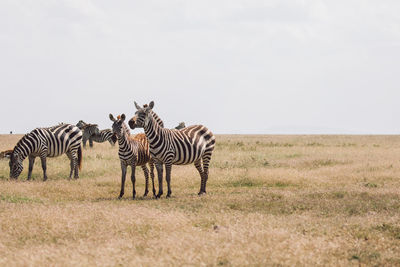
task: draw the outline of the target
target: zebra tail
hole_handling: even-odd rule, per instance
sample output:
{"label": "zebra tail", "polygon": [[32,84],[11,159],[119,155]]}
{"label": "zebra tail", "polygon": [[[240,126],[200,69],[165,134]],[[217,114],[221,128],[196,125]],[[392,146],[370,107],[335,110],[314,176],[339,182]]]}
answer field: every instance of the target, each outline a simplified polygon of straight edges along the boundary
{"label": "zebra tail", "polygon": [[79,146],[78,151],[78,164],[79,170],[81,170],[82,164],[82,148],[83,147]]}

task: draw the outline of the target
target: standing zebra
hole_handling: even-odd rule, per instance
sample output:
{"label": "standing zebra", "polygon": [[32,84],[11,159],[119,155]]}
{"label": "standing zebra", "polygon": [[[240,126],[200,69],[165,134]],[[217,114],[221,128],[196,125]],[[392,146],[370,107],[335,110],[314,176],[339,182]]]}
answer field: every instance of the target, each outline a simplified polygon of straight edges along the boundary
{"label": "standing zebra", "polygon": [[98,135],[99,133],[98,125],[96,124],[90,124],[83,122],[85,121],[80,120],[76,125],[78,128],[82,130],[83,134],[82,138],[83,146],[84,147],[86,147],[86,143],[89,139],[89,145],[91,147],[93,147],[93,143],[90,139],[93,135]]}
{"label": "standing zebra", "polygon": [[30,180],[34,163],[36,157],[39,156],[41,160],[43,172],[43,181],[47,180],[46,168],[46,157],[56,157],[66,153],[70,161],[70,165],[71,169],[69,178],[71,178],[74,171],[74,178],[79,178],[78,166],[80,170],[82,159],[82,152],[81,145],[82,133],[78,127],[68,124],[61,124],[59,125],[47,128],[36,128],[29,133],[22,137],[14,148],[10,158],[10,178],[14,178],[17,179],[23,168],[22,162],[27,156],[29,159],[29,163],[28,180]]}
{"label": "standing zebra", "polygon": [[148,195],[148,184],[149,172],[146,166],[146,163],[149,163],[150,169],[150,175],[152,180],[153,190],[153,194],[155,197],[154,176],[154,164],[150,157],[149,146],[147,139],[143,134],[132,137],[129,134],[129,129],[124,122],[126,117],[124,113],[117,119],[114,118],[112,114],[109,114],[110,119],[113,123],[112,128],[114,133],[116,134],[119,146],[119,150],[118,154],[120,159],[122,173],[121,180],[121,189],[120,194],[118,198],[122,198],[124,194],[125,181],[126,177],[127,167],[130,166],[132,171],[131,175],[131,179],[133,186],[133,198],[134,200],[136,195],[135,184],[135,172],[136,166],[141,166],[143,170],[145,177],[146,181],[144,197]]}
{"label": "standing zebra", "polygon": [[93,144],[93,141],[98,143],[102,143],[106,141],[107,141],[113,146],[114,146],[117,140],[117,138],[115,134],[113,133],[111,129],[104,129],[100,131],[99,134],[94,134],[89,137],[89,144]]}
{"label": "standing zebra", "polygon": [[201,180],[199,195],[206,193],[206,183],[208,179],[208,167],[215,144],[215,136],[205,126],[199,125],[190,126],[180,130],[163,128],[158,125],[154,119],[152,113],[152,109],[155,103],[151,100],[149,106],[142,108],[135,101],[135,106],[137,110],[134,117],[130,120],[130,124],[134,125],[138,127],[143,127],[149,142],[151,158],[155,161],[158,174],[159,186],[159,191],[156,197],[160,197],[163,193],[162,179],[163,173],[163,164],[165,164],[166,172],[166,179],[168,188],[167,197],[171,196],[171,189],[170,185],[172,165],[183,165],[193,163],[200,174]]}

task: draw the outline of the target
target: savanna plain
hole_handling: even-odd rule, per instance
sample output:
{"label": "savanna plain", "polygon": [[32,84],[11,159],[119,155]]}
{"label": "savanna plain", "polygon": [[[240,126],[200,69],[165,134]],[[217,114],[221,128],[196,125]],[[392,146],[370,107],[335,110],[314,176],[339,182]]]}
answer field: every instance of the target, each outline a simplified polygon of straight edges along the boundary
{"label": "savanna plain", "polygon": [[[143,198],[144,176],[141,169],[137,168],[136,199],[132,201],[132,186],[128,170],[124,199],[118,200],[121,170],[117,153],[118,145],[111,147],[109,143],[97,144],[83,150],[83,166],[78,180],[68,180],[69,162],[66,156],[48,159],[48,180],[43,182],[40,160],[36,161],[33,173],[34,181],[26,181],[28,161],[24,160],[24,170],[17,181],[9,180],[8,160],[0,160],[0,265],[68,266],[133,266],[179,266],[184,265],[205,266],[228,265],[282,266],[305,265],[343,266],[360,265],[400,265],[400,136],[335,136],[221,135],[217,135],[217,144],[212,157],[206,195],[199,197],[200,178],[194,165],[172,167],[172,198],[152,199],[152,193]],[[0,151],[12,148],[22,135],[0,135]]]}

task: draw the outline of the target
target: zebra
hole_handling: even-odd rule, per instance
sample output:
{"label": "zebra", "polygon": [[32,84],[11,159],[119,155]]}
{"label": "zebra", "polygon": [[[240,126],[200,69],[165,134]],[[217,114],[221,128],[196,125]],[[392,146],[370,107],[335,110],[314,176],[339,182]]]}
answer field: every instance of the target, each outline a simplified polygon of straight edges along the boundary
{"label": "zebra", "polygon": [[200,190],[198,195],[206,194],[206,185],[208,178],[208,170],[211,157],[215,144],[215,136],[205,126],[199,125],[190,126],[180,130],[163,128],[158,125],[154,119],[152,110],[155,102],[151,101],[147,107],[140,107],[135,101],[135,106],[137,110],[134,117],[130,119],[130,124],[143,128],[148,139],[149,143],[151,157],[155,161],[158,174],[159,186],[159,191],[156,197],[159,198],[163,193],[162,177],[163,175],[163,164],[165,164],[167,185],[168,187],[167,198],[171,196],[171,189],[170,185],[172,165],[183,165],[193,163],[200,174],[201,180]]}
{"label": "zebra", "polygon": [[80,120],[76,125],[78,128],[82,130],[83,134],[82,139],[83,146],[85,149],[86,145],[86,143],[89,139],[89,146],[92,147],[93,147],[93,142],[90,140],[91,136],[100,134],[99,133],[99,129],[97,124],[90,124],[83,122],[85,121]]}
{"label": "zebra", "polygon": [[66,153],[70,161],[70,173],[69,178],[71,178],[74,171],[74,178],[79,178],[78,166],[81,169],[82,159],[82,151],[81,146],[82,132],[78,127],[68,124],[60,124],[60,125],[44,128],[37,128],[22,137],[14,148],[10,158],[9,167],[10,165],[10,178],[17,179],[23,169],[22,161],[27,157],[29,158],[29,164],[28,179],[30,181],[35,159],[38,155],[40,157],[43,171],[43,181],[47,180],[46,168],[46,157],[56,157]]}
{"label": "zebra", "polygon": [[111,129],[104,129],[100,131],[99,134],[93,134],[93,135],[89,137],[89,143],[91,147],[93,143],[94,142],[101,143],[107,141],[113,146],[114,146],[117,140],[117,138],[115,134],[113,133]]}
{"label": "zebra", "polygon": [[128,128],[124,121],[126,117],[124,113],[119,117],[116,120],[111,113],[109,117],[113,123],[112,128],[117,138],[119,146],[119,150],[118,155],[119,155],[122,173],[121,180],[121,190],[118,198],[121,199],[124,194],[125,181],[126,177],[127,167],[130,166],[132,171],[131,175],[131,179],[133,186],[133,198],[134,200],[136,195],[135,184],[135,172],[136,166],[141,166],[145,176],[146,181],[144,197],[148,195],[148,184],[149,172],[145,164],[149,162],[150,170],[150,175],[152,180],[153,194],[155,197],[156,193],[154,182],[154,164],[150,157],[149,146],[146,136],[142,133],[132,137]]}

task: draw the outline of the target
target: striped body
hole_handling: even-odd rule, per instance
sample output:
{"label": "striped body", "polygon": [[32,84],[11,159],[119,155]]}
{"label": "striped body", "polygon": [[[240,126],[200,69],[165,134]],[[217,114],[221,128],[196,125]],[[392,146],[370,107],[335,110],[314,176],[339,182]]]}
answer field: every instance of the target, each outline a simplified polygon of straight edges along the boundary
{"label": "striped body", "polygon": [[181,130],[162,128],[158,127],[152,120],[145,128],[145,133],[149,140],[151,156],[156,160],[164,163],[168,162],[174,165],[186,165],[202,159],[203,155],[208,151],[213,150],[215,141],[215,138],[211,132],[205,126],[199,125],[189,126]]}
{"label": "striped body", "polygon": [[19,141],[15,147],[11,156],[10,165],[10,177],[17,178],[22,170],[22,161],[27,157],[29,157],[29,168],[28,179],[30,179],[35,157],[40,157],[42,162],[42,166],[44,174],[44,180],[47,180],[46,171],[46,157],[56,157],[66,153],[71,162],[71,168],[70,177],[72,176],[72,172],[75,171],[75,177],[78,178],[78,164],[80,167],[81,155],[81,146],[82,132],[78,127],[68,124],[61,124],[59,125],[47,128],[37,128],[27,134],[21,139]]}
{"label": "striped body", "polygon": [[206,193],[206,184],[208,177],[208,171],[209,163],[215,144],[215,136],[205,126],[197,125],[187,127],[180,130],[163,128],[157,123],[153,116],[154,112],[150,111],[155,104],[152,101],[148,107],[142,108],[135,103],[137,110],[135,117],[130,120],[135,122],[137,127],[143,127],[149,143],[151,157],[155,161],[158,172],[159,186],[159,190],[158,197],[162,195],[162,164],[165,164],[166,170],[166,177],[168,188],[167,198],[171,195],[170,182],[170,174],[172,165],[184,165],[193,163],[199,172],[201,179],[201,185],[199,194]]}
{"label": "striped body", "polygon": [[114,146],[117,140],[116,136],[115,135],[112,131],[111,129],[104,129],[99,132],[99,134],[95,134],[90,137],[89,139],[89,143],[93,142],[102,143],[106,141],[107,141],[113,146]]}
{"label": "striped body", "polygon": [[136,136],[131,136],[129,130],[127,126],[124,122],[126,116],[123,114],[120,119],[115,119],[110,113],[110,119],[114,122],[112,128],[113,128],[113,132],[116,136],[118,141],[119,147],[118,153],[121,165],[122,174],[121,181],[121,189],[119,197],[120,199],[124,194],[124,187],[126,175],[127,167],[131,166],[132,171],[131,178],[133,186],[133,199],[136,195],[135,186],[135,172],[136,166],[141,166],[144,172],[146,181],[146,187],[144,196],[146,196],[148,192],[148,183],[149,173],[146,164],[149,163],[150,169],[150,173],[153,184],[153,193],[155,196],[154,179],[154,165],[151,159],[149,150],[149,146],[146,138],[144,134],[140,134]]}

